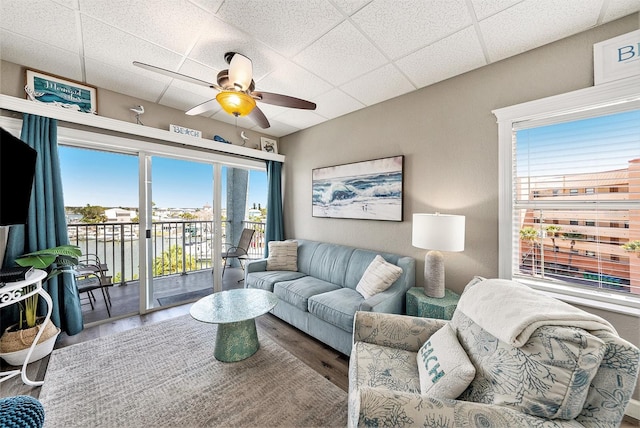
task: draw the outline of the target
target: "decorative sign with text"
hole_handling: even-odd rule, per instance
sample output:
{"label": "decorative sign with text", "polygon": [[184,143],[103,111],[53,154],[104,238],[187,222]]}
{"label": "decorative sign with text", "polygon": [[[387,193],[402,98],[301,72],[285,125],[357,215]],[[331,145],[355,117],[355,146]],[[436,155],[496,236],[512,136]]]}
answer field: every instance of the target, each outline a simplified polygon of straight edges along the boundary
{"label": "decorative sign with text", "polygon": [[625,78],[633,76],[640,75],[640,29],[599,43],[594,44],[594,81],[595,85]]}
{"label": "decorative sign with text", "polygon": [[198,130],[195,130],[188,128],[176,125],[170,124],[170,131],[173,132],[184,135],[200,138],[202,137],[202,132]]}

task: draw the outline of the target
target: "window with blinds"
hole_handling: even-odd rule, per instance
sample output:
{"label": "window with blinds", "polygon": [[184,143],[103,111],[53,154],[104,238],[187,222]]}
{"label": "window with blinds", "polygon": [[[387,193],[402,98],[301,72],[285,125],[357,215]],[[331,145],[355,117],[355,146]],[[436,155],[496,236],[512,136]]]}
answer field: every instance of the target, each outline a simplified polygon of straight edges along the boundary
{"label": "window with blinds", "polygon": [[512,250],[511,271],[513,276],[560,286],[625,294],[640,298],[640,108],[632,110],[599,112],[595,110],[571,116],[562,116],[513,124],[511,165],[512,219],[511,245]]}

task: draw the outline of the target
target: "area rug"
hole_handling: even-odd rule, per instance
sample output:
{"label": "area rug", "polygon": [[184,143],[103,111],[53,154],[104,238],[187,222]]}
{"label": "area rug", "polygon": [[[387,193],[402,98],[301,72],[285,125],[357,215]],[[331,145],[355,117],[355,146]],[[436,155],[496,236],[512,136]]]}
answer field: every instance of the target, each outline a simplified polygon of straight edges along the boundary
{"label": "area rug", "polygon": [[188,292],[183,293],[160,298],[157,299],[159,304],[162,306],[166,306],[174,304],[188,301],[204,297],[213,293],[213,289],[211,288],[204,289]]}
{"label": "area rug", "polygon": [[199,322],[187,315],[59,349],[52,352],[39,398],[45,407],[45,428],[64,427],[328,427],[347,426],[347,393],[320,375],[267,337],[260,335],[260,349],[248,359],[233,364],[216,361],[212,353],[217,325]]}

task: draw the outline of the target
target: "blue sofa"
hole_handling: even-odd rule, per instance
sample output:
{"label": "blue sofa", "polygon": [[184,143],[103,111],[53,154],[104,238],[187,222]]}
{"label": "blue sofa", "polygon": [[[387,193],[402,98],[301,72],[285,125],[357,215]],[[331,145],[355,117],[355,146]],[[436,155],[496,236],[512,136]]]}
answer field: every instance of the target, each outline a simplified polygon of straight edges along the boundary
{"label": "blue sofa", "polygon": [[[408,289],[415,286],[415,262],[414,258],[393,254],[366,250],[335,244],[299,239],[297,253],[297,271],[267,271],[267,259],[248,262],[245,268],[245,287],[262,289],[274,292],[280,301],[271,312],[276,316],[346,355],[350,355],[352,344],[353,321],[356,311],[382,312],[399,314],[404,313],[405,295]],[[356,289],[358,282],[369,265],[376,255],[382,256],[385,260],[402,268],[403,273],[388,289],[369,298],[365,299]]]}

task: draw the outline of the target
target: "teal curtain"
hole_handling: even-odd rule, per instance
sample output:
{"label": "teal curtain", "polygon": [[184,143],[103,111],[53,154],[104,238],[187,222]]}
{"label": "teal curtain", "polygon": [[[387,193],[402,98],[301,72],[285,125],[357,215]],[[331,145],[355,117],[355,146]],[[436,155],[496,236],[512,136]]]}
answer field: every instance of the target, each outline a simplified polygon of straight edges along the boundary
{"label": "teal curtain", "polygon": [[282,179],[281,175],[282,167],[282,163],[277,161],[267,161],[267,182],[268,188],[267,213],[265,239],[267,245],[265,245],[265,258],[268,257],[268,242],[273,241],[280,241],[284,239],[283,207],[282,206]]}
{"label": "teal curtain", "polygon": [[[62,184],[57,141],[57,120],[28,114],[24,114],[21,134],[20,138],[37,151],[36,170],[30,203],[27,225],[11,226],[3,266],[13,266],[15,259],[22,254],[69,243],[64,205]],[[76,334],[83,329],[83,323],[81,305],[74,275],[65,273],[50,279],[43,286],[51,296],[53,303],[51,318],[54,324],[70,335]],[[38,312],[46,313],[46,302],[41,298]],[[15,322],[17,321],[17,316],[14,312]]]}

